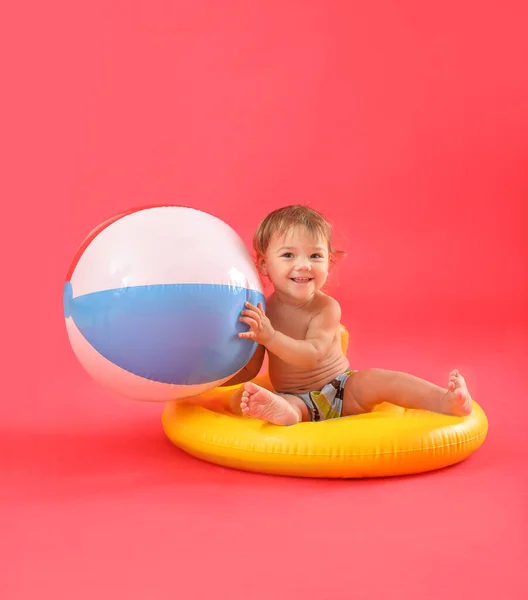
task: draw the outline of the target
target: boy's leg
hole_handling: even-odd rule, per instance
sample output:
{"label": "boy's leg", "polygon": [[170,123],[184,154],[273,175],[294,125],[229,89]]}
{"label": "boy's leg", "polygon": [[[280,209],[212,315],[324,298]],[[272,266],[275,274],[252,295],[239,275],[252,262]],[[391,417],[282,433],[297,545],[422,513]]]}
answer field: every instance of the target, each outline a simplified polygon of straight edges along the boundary
{"label": "boy's leg", "polygon": [[350,375],[345,385],[343,404],[343,416],[355,415],[370,412],[377,405],[383,402],[388,402],[405,408],[427,410],[450,415],[465,416],[471,412],[471,400],[464,380],[457,370],[451,372],[447,389],[443,388],[418,377],[400,372],[378,369],[369,369],[355,372]]}

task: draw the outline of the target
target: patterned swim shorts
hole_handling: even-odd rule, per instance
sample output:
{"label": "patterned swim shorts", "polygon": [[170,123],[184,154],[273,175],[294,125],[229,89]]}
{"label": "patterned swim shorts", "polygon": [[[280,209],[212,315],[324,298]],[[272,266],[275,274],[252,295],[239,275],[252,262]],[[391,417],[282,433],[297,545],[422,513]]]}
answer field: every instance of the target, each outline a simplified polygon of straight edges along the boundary
{"label": "patterned swim shorts", "polygon": [[342,417],[344,389],[347,379],[355,370],[349,369],[324,386],[320,391],[316,391],[300,394],[291,394],[300,398],[304,402],[308,409],[310,416],[310,420],[315,422]]}

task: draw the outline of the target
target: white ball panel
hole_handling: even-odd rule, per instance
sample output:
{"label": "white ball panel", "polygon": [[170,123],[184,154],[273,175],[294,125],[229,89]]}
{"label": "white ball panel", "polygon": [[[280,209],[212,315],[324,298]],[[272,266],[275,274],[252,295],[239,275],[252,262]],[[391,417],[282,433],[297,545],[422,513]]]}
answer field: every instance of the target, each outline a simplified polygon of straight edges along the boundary
{"label": "white ball panel", "polygon": [[183,207],[156,207],[132,213],[114,222],[95,237],[82,254],[71,278],[74,297],[99,291],[145,285],[191,283],[229,285],[262,291],[261,283],[252,258],[242,240],[234,230],[221,220],[205,212]]}

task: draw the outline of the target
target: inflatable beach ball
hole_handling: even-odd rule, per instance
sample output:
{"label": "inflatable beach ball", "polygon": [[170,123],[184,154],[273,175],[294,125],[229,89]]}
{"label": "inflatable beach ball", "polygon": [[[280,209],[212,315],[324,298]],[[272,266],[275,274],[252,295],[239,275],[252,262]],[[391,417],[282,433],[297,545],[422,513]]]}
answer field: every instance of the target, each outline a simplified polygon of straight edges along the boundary
{"label": "inflatable beach ball", "polygon": [[248,362],[258,346],[252,340],[238,338],[238,333],[249,328],[238,319],[246,301],[256,304],[264,301],[260,280],[250,254],[238,234],[220,219],[195,209],[173,206],[162,206],[136,210],[117,216],[95,228],[82,244],[69,271],[64,288],[64,314],[68,336],[75,355],[88,373],[104,386],[131,398],[154,401],[168,401],[200,394],[224,383]]}

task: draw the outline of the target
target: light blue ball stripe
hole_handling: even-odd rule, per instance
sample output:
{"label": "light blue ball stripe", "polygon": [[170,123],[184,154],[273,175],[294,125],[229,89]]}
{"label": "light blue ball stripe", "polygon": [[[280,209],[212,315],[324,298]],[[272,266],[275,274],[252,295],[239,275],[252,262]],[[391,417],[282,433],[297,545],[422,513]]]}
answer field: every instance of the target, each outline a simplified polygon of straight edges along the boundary
{"label": "light blue ball stripe", "polygon": [[248,330],[248,326],[238,321],[246,301],[256,304],[266,302],[262,293],[244,288],[212,284],[177,284],[140,286],[101,291],[73,298],[73,291],[70,282],[66,282],[64,289],[64,313],[66,318],[71,317],[84,337],[97,351],[111,362],[130,372],[153,381],[170,384],[187,385],[206,383],[227,377],[244,366],[256,350],[257,343],[237,337],[239,332]]}

